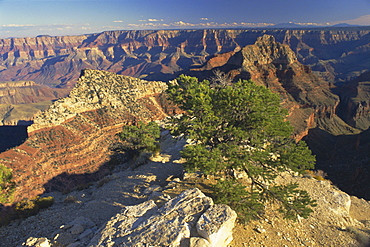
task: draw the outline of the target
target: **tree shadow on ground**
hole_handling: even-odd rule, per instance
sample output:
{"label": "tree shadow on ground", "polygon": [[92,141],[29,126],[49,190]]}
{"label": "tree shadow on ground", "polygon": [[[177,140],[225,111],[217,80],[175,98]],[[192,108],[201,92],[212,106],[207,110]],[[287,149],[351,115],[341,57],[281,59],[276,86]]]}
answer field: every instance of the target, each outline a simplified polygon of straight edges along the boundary
{"label": "tree shadow on ground", "polygon": [[[119,153],[115,153],[110,156],[109,160],[101,165],[97,171],[91,173],[75,174],[71,174],[64,172],[54,177],[42,186],[45,188],[45,193],[54,192],[58,192],[67,193],[73,190],[81,190],[85,189],[90,186],[94,182],[95,182],[112,173],[115,168],[119,165],[121,166],[125,166],[127,161],[129,161],[129,157],[125,154]],[[125,167],[122,167],[123,170]]]}

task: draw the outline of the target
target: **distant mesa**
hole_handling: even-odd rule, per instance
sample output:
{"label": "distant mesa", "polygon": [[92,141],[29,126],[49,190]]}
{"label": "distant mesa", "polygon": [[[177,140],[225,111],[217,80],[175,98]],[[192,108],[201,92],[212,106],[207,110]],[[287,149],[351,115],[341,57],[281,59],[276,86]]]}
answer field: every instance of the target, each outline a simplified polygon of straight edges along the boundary
{"label": "distant mesa", "polygon": [[37,38],[48,37],[53,37],[50,35],[40,35],[36,36]]}
{"label": "distant mesa", "polygon": [[360,25],[356,25],[345,23],[339,23],[331,26],[334,27],[360,27]]}

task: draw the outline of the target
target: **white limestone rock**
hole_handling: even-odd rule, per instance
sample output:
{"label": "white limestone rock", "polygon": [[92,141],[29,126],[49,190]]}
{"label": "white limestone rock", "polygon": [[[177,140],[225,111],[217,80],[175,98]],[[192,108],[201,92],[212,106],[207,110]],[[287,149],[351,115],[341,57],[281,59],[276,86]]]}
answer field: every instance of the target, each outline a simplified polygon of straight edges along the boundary
{"label": "white limestone rock", "polygon": [[56,246],[68,246],[75,243],[78,240],[89,241],[86,239],[90,239],[93,235],[93,231],[90,229],[96,226],[95,225],[90,219],[82,217],[77,217],[77,218],[65,225],[61,226],[59,230],[54,233],[53,242]]}
{"label": "white limestone rock", "polygon": [[191,237],[190,240],[189,247],[212,247],[212,246],[206,239],[199,237]]}
{"label": "white limestone rock", "polygon": [[223,247],[228,245],[232,240],[232,229],[234,228],[237,215],[229,206],[220,204],[212,206],[201,216],[196,225],[198,234],[203,237],[209,241],[212,247]]}
{"label": "white limestone rock", "polygon": [[204,195],[198,188],[185,191],[177,197],[169,201],[161,208],[158,211],[153,201],[148,201],[138,205],[126,207],[123,211],[112,218],[99,232],[92,240],[88,246],[179,246],[182,240],[190,237],[190,228],[194,226],[201,214],[205,212],[213,203],[212,199]]}
{"label": "white limestone rock", "polygon": [[26,242],[21,245],[33,247],[51,247],[51,241],[49,239],[42,237],[44,238],[39,238],[29,237]]}

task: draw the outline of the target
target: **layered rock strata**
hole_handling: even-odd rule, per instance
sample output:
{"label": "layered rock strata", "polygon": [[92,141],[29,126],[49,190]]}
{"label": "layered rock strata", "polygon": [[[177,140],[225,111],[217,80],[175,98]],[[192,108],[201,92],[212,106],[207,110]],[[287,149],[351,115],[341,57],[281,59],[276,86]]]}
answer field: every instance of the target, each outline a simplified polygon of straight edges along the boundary
{"label": "layered rock strata", "polygon": [[[123,125],[131,124],[139,120],[147,121],[165,118],[168,113],[173,113],[174,108],[169,107],[165,97],[161,94],[166,88],[166,84],[162,82],[150,82],[102,71],[90,70],[84,70],[78,82],[68,97],[58,100],[46,111],[38,115],[34,120],[35,124],[29,127],[29,137],[22,145],[0,154],[0,162],[9,167],[13,170],[14,180],[17,184],[15,196],[16,201],[25,197],[30,198],[46,191],[55,190],[67,190],[79,183],[87,183],[85,177],[95,178],[107,172],[107,168],[103,164],[109,161],[111,153],[109,147],[115,140],[115,134],[120,131]],[[66,181],[64,177],[70,177]]]}
{"label": "layered rock strata", "polygon": [[87,35],[53,37],[47,36],[31,38],[20,38],[0,39],[0,77],[4,80],[33,80],[39,83],[72,87],[77,79],[78,72],[82,69],[87,68],[104,70],[137,77],[154,76],[155,80],[167,80],[173,73],[195,66],[201,65],[208,59],[218,54],[236,51],[247,45],[253,44],[257,38],[265,34],[273,35],[278,42],[289,45],[296,54],[300,62],[311,67],[315,72],[330,81],[343,80],[357,76],[369,68],[370,29],[366,27],[346,28],[290,30],[267,29],[251,30],[236,29],[230,30],[223,29],[211,30],[171,30],[111,31]]}

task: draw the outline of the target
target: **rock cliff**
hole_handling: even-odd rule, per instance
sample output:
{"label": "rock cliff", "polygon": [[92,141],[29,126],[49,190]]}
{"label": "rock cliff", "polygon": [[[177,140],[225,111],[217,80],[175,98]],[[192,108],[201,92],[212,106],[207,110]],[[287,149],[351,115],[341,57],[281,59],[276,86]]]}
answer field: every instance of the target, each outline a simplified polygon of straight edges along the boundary
{"label": "rock cliff", "polygon": [[[33,125],[29,127],[29,137],[22,145],[0,154],[0,162],[13,169],[14,179],[17,184],[15,199],[19,200],[25,197],[29,198],[48,190],[67,190],[79,183],[83,183],[86,177],[95,178],[107,172],[104,163],[109,161],[110,157],[109,145],[114,141],[116,133],[120,131],[123,125],[133,123],[139,120],[149,121],[164,118],[169,113],[173,114],[174,108],[168,105],[165,97],[160,94],[166,88],[166,84],[162,82],[149,82],[108,72],[92,70],[84,70],[79,80],[69,96],[53,103],[48,110],[35,117]],[[68,184],[64,177],[73,177],[75,174],[75,181]]]}
{"label": "rock cliff", "polygon": [[265,34],[274,36],[278,42],[289,45],[296,54],[300,62],[311,67],[315,73],[321,75],[329,81],[345,80],[357,76],[369,68],[370,29],[365,27],[359,28],[346,28],[290,30],[271,29],[267,30],[218,29],[198,30],[165,30],[155,31],[151,30],[135,31],[109,31],[95,34],[76,36],[21,38],[0,39],[0,77],[4,80],[33,80],[38,83],[68,87],[72,87],[77,79],[80,70],[86,68],[99,69],[136,77],[150,77],[154,76],[155,80],[166,80],[175,72],[203,64],[206,59],[218,54],[236,51],[247,45],[253,44],[257,38]]}
{"label": "rock cliff", "polygon": [[370,72],[366,72],[354,80],[350,82],[345,84],[337,89],[339,95],[341,99],[341,102],[337,112],[340,117],[347,123],[353,127],[363,130],[367,130],[370,125]]}

